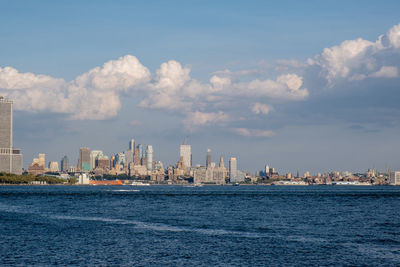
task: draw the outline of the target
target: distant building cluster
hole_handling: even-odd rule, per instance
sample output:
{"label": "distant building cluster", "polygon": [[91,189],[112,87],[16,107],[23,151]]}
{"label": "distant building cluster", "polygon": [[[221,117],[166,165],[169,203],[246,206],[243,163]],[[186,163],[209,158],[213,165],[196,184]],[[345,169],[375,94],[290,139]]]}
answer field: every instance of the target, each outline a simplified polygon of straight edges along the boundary
{"label": "distant building cluster", "polygon": [[[79,151],[77,164],[72,164],[67,156],[63,156],[60,162],[51,161],[46,165],[46,155],[41,153],[31,161],[26,172],[33,175],[49,175],[68,179],[73,177],[81,184],[88,184],[94,180],[117,179],[122,178],[126,181],[137,180],[144,180],[154,183],[183,184],[189,183],[200,184],[218,184],[235,183],[293,185],[309,185],[318,184],[341,185],[382,185],[387,184],[400,185],[400,172],[391,172],[387,167],[385,172],[378,172],[375,168],[369,169],[364,173],[358,173],[354,174],[346,171],[341,172],[337,171],[313,175],[308,171],[301,175],[297,171],[295,175],[291,173],[280,175],[276,169],[268,165],[261,171],[253,175],[238,169],[238,157],[230,157],[226,168],[223,156],[220,156],[218,165],[212,161],[212,152],[210,148],[206,150],[204,165],[193,165],[191,145],[186,144],[186,140],[179,146],[179,157],[176,164],[165,167],[162,162],[155,159],[153,145],[137,144],[135,139],[131,139],[128,144],[127,149],[109,157],[100,150],[81,147]],[[22,174],[22,155],[20,150],[13,147],[13,102],[0,96],[0,172]]]}

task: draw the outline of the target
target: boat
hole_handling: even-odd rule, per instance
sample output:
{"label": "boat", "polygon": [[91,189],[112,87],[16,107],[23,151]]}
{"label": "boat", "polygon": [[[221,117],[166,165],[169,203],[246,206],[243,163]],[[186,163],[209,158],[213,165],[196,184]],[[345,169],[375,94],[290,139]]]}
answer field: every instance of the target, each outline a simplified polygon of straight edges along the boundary
{"label": "boat", "polygon": [[129,185],[136,186],[150,186],[150,184],[149,183],[145,183],[138,181],[134,181]]}
{"label": "boat", "polygon": [[239,186],[241,184],[237,183],[233,183],[235,184],[232,184],[232,186]]}

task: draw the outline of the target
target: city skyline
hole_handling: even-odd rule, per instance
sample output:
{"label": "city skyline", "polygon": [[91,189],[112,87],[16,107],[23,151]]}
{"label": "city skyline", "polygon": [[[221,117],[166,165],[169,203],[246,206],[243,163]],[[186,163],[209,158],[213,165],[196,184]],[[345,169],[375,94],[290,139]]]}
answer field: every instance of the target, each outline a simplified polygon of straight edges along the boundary
{"label": "city skyline", "polygon": [[[8,3],[0,12],[0,22],[14,26],[0,29],[1,35],[8,36],[0,46],[0,94],[14,101],[14,144],[23,150],[25,168],[38,153],[45,153],[50,161],[59,161],[66,154],[71,165],[76,165],[79,147],[102,150],[108,156],[128,149],[126,143],[133,137],[142,143],[153,145],[155,159],[170,165],[179,160],[179,146],[184,136],[189,136],[193,164],[204,164],[206,148],[212,149],[214,162],[223,154],[227,163],[230,156],[237,157],[241,169],[254,173],[268,164],[283,172],[315,173],[335,170],[362,171],[375,167],[383,171],[387,164],[391,170],[400,169],[398,133],[400,128],[399,90],[400,28],[397,12],[400,3],[391,0],[392,9],[368,2],[362,4],[342,2],[305,4],[289,1],[293,10],[280,3],[264,3],[258,0],[243,6],[239,1],[227,6],[218,3],[204,2],[200,5],[184,5],[180,2],[158,3],[155,9],[149,4],[122,3],[117,5],[71,2],[67,5],[60,3],[32,4]],[[151,20],[140,14],[151,14]],[[376,14],[372,21],[367,14]],[[340,18],[335,16],[340,9]]]}

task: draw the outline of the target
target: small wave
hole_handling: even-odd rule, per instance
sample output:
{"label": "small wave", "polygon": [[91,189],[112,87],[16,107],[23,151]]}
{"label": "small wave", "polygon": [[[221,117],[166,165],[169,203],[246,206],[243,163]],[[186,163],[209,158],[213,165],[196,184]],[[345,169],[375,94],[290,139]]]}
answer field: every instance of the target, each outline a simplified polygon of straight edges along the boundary
{"label": "small wave", "polygon": [[25,208],[20,206],[6,205],[2,203],[0,203],[0,211],[3,212],[8,212],[24,214],[31,214],[34,212]]}
{"label": "small wave", "polygon": [[129,190],[125,189],[121,189],[119,190],[108,190],[106,191],[117,192],[140,192],[140,190],[134,189]]}
{"label": "small wave", "polygon": [[208,229],[194,228],[174,226],[158,223],[148,223],[139,221],[120,219],[107,218],[99,217],[89,217],[71,216],[57,215],[48,216],[52,219],[69,220],[92,221],[98,221],[107,223],[122,224],[128,224],[133,225],[137,228],[142,229],[156,231],[181,232],[193,232],[206,235],[216,236],[227,235],[244,237],[249,238],[258,238],[267,237],[267,235],[251,232],[244,232],[234,231],[219,229]]}

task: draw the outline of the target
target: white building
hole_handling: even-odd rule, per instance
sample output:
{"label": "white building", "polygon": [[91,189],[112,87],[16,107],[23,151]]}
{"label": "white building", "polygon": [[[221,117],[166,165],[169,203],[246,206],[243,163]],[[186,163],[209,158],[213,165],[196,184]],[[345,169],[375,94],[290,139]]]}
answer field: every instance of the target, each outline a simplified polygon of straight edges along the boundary
{"label": "white building", "polygon": [[85,173],[83,173],[79,175],[79,178],[78,183],[84,185],[88,185],[89,183],[89,176]]}
{"label": "white building", "polygon": [[48,167],[50,172],[59,172],[59,169],[58,162],[54,161],[51,162],[50,161]]}
{"label": "white building", "polygon": [[192,165],[192,161],[191,146],[189,145],[180,145],[180,157],[183,157],[184,163],[187,168],[190,168]]}
{"label": "white building", "polygon": [[390,175],[390,184],[393,185],[400,185],[400,171],[394,171],[396,172],[391,172]]}
{"label": "white building", "polygon": [[237,182],[237,161],[236,157],[231,157],[229,161],[229,174],[230,182]]}
{"label": "white building", "polygon": [[148,145],[147,148],[146,152],[147,164],[147,170],[151,171],[153,167],[153,149],[152,145]]}

